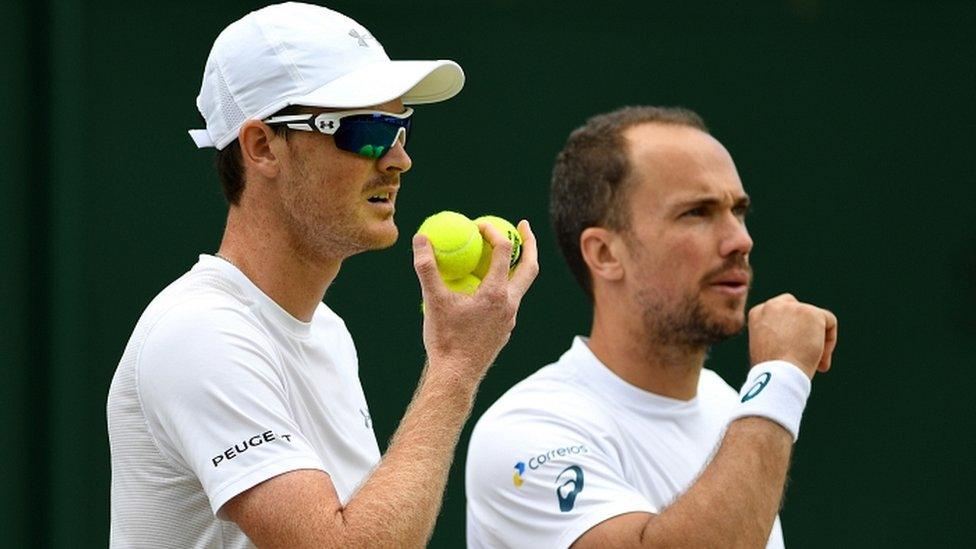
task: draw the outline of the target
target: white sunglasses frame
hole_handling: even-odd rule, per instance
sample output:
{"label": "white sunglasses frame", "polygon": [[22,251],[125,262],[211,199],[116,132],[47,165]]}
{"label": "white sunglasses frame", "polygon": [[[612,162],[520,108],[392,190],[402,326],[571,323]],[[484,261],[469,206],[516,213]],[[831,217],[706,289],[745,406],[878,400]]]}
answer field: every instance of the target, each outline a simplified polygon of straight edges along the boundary
{"label": "white sunglasses frame", "polygon": [[[366,114],[370,115],[377,114],[402,119],[409,118],[414,112],[412,108],[406,107],[404,113],[392,113],[384,111],[370,110],[357,110],[326,112],[317,115],[312,114],[285,115],[268,118],[262,121],[267,124],[284,124],[290,129],[304,131],[316,131],[328,135],[334,135],[339,128],[343,117]],[[399,140],[405,147],[406,143],[406,129],[400,126],[391,146]]]}

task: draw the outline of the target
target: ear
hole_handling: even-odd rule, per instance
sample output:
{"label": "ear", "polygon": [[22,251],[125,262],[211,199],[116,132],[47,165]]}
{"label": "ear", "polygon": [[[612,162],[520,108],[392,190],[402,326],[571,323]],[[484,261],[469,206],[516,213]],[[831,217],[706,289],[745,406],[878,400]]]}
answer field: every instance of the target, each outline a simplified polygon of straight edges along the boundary
{"label": "ear", "polygon": [[581,233],[580,244],[582,256],[590,271],[595,283],[597,279],[609,281],[617,281],[623,278],[624,270],[620,255],[621,247],[618,243],[620,236],[616,233],[602,227],[588,227]]}
{"label": "ear", "polygon": [[266,178],[273,178],[277,176],[280,169],[279,160],[272,145],[273,141],[278,137],[269,126],[258,120],[247,120],[242,126],[239,133],[239,139],[243,165],[246,171],[256,171]]}

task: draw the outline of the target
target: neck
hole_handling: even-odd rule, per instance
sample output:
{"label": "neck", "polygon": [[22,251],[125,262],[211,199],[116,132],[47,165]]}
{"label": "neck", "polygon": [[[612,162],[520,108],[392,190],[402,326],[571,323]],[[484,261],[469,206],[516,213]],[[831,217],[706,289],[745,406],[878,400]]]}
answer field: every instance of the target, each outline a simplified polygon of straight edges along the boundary
{"label": "neck", "polygon": [[309,322],[328,287],[336,276],[341,265],[341,258],[314,259],[296,248],[285,230],[266,219],[256,219],[239,207],[231,207],[228,216],[227,225],[217,254],[234,265],[263,292],[295,318],[305,322]]}
{"label": "neck", "polygon": [[614,306],[595,306],[593,326],[588,343],[589,348],[599,360],[618,376],[629,383],[648,392],[679,400],[690,400],[696,396],[700,374],[708,348],[688,348],[673,344],[657,341],[652,334],[646,334],[641,317],[629,318],[619,312],[627,309],[621,303]]}

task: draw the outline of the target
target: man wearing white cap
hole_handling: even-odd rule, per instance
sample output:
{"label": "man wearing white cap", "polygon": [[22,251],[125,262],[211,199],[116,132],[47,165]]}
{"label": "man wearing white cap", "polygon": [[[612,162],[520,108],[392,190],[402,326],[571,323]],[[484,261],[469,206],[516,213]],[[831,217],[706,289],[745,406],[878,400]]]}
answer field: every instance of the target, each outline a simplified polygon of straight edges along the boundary
{"label": "man wearing white cap", "polygon": [[441,283],[428,240],[414,237],[414,261],[425,303],[424,341],[429,359],[415,396],[384,456],[380,456],[359,378],[356,350],[343,321],[321,301],[345,257],[394,244],[398,232],[392,216],[401,176],[412,164],[405,148],[413,110],[403,105],[442,101],[455,95],[463,85],[463,71],[452,61],[390,61],[379,42],[356,21],[323,7],[291,3],[259,9],[227,27],[213,43],[197,104],[207,128],[189,132],[197,146],[217,148],[217,168],[229,207],[225,233],[217,255],[203,255],[191,270],[160,293],[143,313],[124,351],[110,389],[107,410],[112,460],[111,547],[422,546],[431,535],[457,439],[482,376],[510,335],[520,300],[538,272],[535,240],[526,222],[518,226],[525,240],[522,263],[510,281],[507,276],[509,241],[488,225],[481,229],[495,248],[491,270],[475,296],[454,295]]}

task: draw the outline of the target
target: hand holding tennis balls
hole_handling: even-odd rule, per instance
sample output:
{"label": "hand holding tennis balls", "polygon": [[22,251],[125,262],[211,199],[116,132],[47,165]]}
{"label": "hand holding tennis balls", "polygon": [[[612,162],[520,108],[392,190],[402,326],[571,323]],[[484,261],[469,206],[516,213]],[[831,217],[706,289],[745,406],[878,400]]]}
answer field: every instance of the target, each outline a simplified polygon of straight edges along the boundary
{"label": "hand holding tennis balls", "polygon": [[493,247],[480,233],[479,224],[489,224],[505,236],[512,246],[508,264],[510,275],[520,259],[523,239],[518,230],[506,220],[497,216],[485,215],[472,221],[462,214],[449,211],[442,211],[427,218],[417,231],[429,239],[433,248],[438,269],[448,288],[456,292],[470,295],[476,291],[482,279],[487,275],[491,262]]}
{"label": "hand holding tennis balls", "polygon": [[473,270],[481,258],[478,239],[464,240],[471,249],[466,252],[460,252],[465,246],[448,246],[448,250],[435,251],[434,243],[442,238],[449,242],[461,242],[461,237],[446,238],[438,231],[428,232],[432,226],[448,232],[458,227],[463,228],[465,223],[430,224],[413,237],[414,265],[420,283],[426,310],[423,323],[423,337],[428,359],[427,377],[450,380],[451,389],[467,391],[475,386],[510,337],[521,300],[538,273],[538,257],[535,238],[526,220],[518,224],[518,232],[522,242],[518,267],[510,275],[509,268],[514,247],[511,241],[491,223],[481,224],[480,235],[492,248],[491,266],[472,295],[462,295],[452,289],[468,292],[480,280],[470,273],[445,283],[442,272],[445,265],[449,271],[472,260],[461,258],[470,254],[475,256]]}

